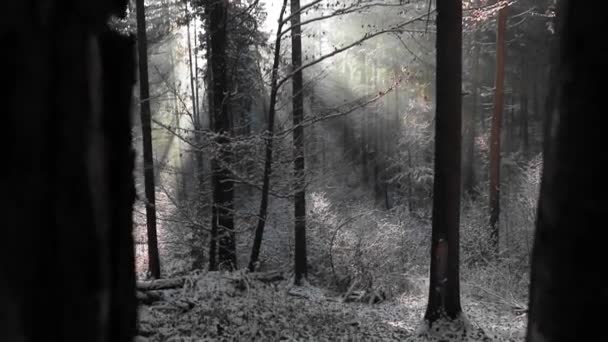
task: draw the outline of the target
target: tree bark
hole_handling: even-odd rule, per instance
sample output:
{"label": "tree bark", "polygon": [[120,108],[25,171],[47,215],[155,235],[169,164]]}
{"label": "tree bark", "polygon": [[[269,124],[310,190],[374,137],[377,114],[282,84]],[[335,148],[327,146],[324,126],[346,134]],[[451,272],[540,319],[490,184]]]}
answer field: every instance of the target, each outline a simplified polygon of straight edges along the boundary
{"label": "tree bark", "polygon": [[[294,73],[292,81],[293,121],[294,130],[293,133],[294,155],[294,187],[295,243],[294,263],[295,273],[295,285],[301,285],[301,280],[307,277],[306,233],[306,212],[305,189],[305,170],[304,147],[304,131],[302,123],[304,115],[303,109],[303,80],[302,71],[300,70]],[[291,34],[292,48],[292,70],[298,70],[302,64],[302,51],[300,17],[300,0],[291,0],[291,22],[292,30]]]}
{"label": "tree bark", "polygon": [[436,96],[435,171],[433,191],[432,234],[429,298],[425,318],[430,327],[436,321],[443,318],[456,319],[461,313],[459,282],[459,228],[461,171],[461,158],[462,98],[461,94],[462,64],[462,1],[444,0],[437,0],[437,53]]}
{"label": "tree bark", "polygon": [[[135,196],[133,176],[133,157],[130,114],[135,67],[134,39],[106,31],[105,24],[110,14],[121,14],[126,3],[117,1],[91,1],[85,6],[78,2],[64,12],[63,2],[47,1],[48,11],[34,11],[40,1],[9,2],[0,14],[0,42],[3,48],[0,64],[4,67],[3,82],[7,87],[0,94],[6,131],[0,139],[5,148],[4,161],[8,165],[0,170],[0,184],[3,190],[2,211],[3,236],[0,241],[0,341],[131,341],[135,335],[136,313],[134,258],[132,235],[132,208]],[[45,281],[45,291],[35,291],[35,286]]]}
{"label": "tree bark", "polygon": [[153,156],[151,129],[151,115],[149,89],[148,68],[147,39],[144,0],[136,0],[137,29],[138,62],[139,70],[140,108],[140,115],[142,127],[143,145],[144,182],[146,201],[147,242],[148,250],[148,269],[152,277],[157,279],[160,278],[160,265],[157,236],[156,218],[155,195],[154,163]]}
{"label": "tree bark", "polygon": [[603,86],[607,69],[608,52],[597,40],[601,38],[606,19],[602,11],[588,11],[588,3],[577,1],[562,1],[558,9],[559,59],[556,72],[549,78],[556,82],[549,83],[553,105],[548,104],[547,109],[555,109],[547,113],[552,119],[545,132],[544,166],[541,185],[533,250],[527,336],[529,342],[549,341],[553,342],[570,341],[608,341],[608,331],[605,326],[605,315],[597,310],[608,306],[608,287],[605,281],[605,251],[602,244],[606,237],[605,226],[608,203],[606,195],[608,188],[605,173],[608,156],[605,147],[605,91]]}
{"label": "tree bark", "polygon": [[[208,64],[211,71],[211,78],[212,82],[209,88],[213,89],[210,98],[211,103],[210,110],[213,114],[214,120],[215,143],[219,149],[219,158],[212,160],[213,180],[212,233],[210,250],[212,254],[217,242],[217,267],[225,269],[233,269],[237,268],[234,222],[234,183],[232,179],[230,170],[221,163],[229,163],[231,156],[227,146],[230,142],[229,135],[231,131],[228,111],[229,105],[229,90],[227,86],[226,63],[227,58],[226,54],[227,42],[226,28],[228,20],[228,0],[206,2],[206,10],[208,14],[210,38],[210,60]],[[211,263],[212,259],[210,257],[210,269],[215,269],[215,265]]]}
{"label": "tree bark", "polygon": [[504,7],[499,10],[497,22],[496,62],[494,109],[492,119],[490,139],[490,163],[489,196],[490,216],[491,244],[493,245],[495,253],[498,254],[499,242],[499,224],[498,224],[500,212],[500,171],[501,133],[502,118],[504,109],[504,82],[505,36],[507,13],[507,7]]}

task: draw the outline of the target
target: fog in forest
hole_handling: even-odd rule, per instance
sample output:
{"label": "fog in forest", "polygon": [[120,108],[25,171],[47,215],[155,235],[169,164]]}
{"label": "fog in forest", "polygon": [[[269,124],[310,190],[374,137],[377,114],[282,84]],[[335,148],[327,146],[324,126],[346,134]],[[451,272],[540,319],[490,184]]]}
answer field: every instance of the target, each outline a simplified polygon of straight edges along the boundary
{"label": "fog in forest", "polygon": [[[9,155],[13,164],[41,170],[43,188],[39,199],[21,197],[21,189],[9,187],[17,203],[57,203],[21,224],[15,208],[11,227],[49,226],[29,252],[33,269],[44,269],[46,256],[57,255],[66,263],[65,280],[89,272],[82,284],[96,284],[90,295],[77,281],[56,282],[69,299],[40,299],[50,307],[69,302],[65,317],[79,317],[91,302],[100,307],[77,332],[95,326],[104,332],[98,340],[177,341],[563,341],[554,336],[580,336],[578,325],[556,316],[558,298],[568,310],[588,309],[595,300],[605,304],[605,287],[589,284],[580,302],[562,295],[576,287],[574,279],[591,276],[593,251],[581,251],[588,235],[566,233],[572,217],[586,217],[585,227],[593,227],[607,202],[590,192],[604,154],[599,151],[597,120],[574,120],[575,111],[597,112],[597,90],[583,79],[595,77],[583,61],[589,59],[605,63],[605,51],[582,48],[600,25],[587,25],[574,1],[538,0],[128,0],[95,0],[92,6],[47,5],[30,0],[40,17],[31,28],[8,19],[0,31],[7,53],[15,90],[4,95],[12,113],[29,89],[17,80],[20,72],[42,94],[41,105],[27,103],[23,111],[54,125],[47,135],[37,126],[32,129],[31,158],[19,151]],[[0,295],[0,305],[38,319],[25,298]],[[12,341],[30,341],[17,328],[2,332]],[[51,267],[31,279],[46,279],[57,272]],[[69,319],[60,316],[46,325],[67,326]],[[40,184],[35,172],[26,173],[26,184]],[[15,118],[8,127],[18,132],[25,124]],[[30,18],[23,8],[14,7],[15,17]],[[41,46],[39,53],[26,46],[28,39]],[[44,10],[67,17],[64,25]],[[0,282],[0,290],[22,286]],[[81,247],[69,250],[67,240]],[[47,147],[42,136],[56,142]],[[20,272],[5,272],[7,279]]]}

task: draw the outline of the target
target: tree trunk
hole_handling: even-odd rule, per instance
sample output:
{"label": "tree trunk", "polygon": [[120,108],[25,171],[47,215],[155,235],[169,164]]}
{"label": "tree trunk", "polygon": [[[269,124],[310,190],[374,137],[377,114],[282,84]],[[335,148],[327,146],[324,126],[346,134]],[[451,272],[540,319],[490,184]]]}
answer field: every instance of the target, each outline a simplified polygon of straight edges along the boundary
{"label": "tree trunk", "polygon": [[505,36],[507,13],[507,7],[504,7],[499,10],[498,16],[496,50],[496,64],[495,85],[494,108],[492,119],[490,142],[490,175],[489,192],[491,242],[494,248],[496,254],[498,254],[499,242],[499,225],[498,223],[500,211],[500,162],[501,140],[501,132],[502,116],[504,108],[504,80]]}
{"label": "tree trunk", "polygon": [[294,192],[295,234],[295,252],[294,257],[295,279],[295,285],[301,285],[301,280],[307,277],[306,228],[305,174],[304,143],[304,130],[302,124],[304,114],[303,111],[303,78],[301,69],[298,71],[302,64],[302,51],[300,17],[300,0],[291,0],[291,21],[292,31],[291,35],[292,45],[292,69],[294,73],[292,81],[293,101],[293,122],[294,130],[293,134],[294,154]]}
{"label": "tree trunk", "polygon": [[[5,91],[0,92],[5,132],[0,139],[6,150],[0,180],[3,191],[2,212],[3,235],[0,242],[0,341],[91,341],[95,342],[132,341],[136,326],[136,309],[133,242],[132,235],[132,208],[135,196],[133,176],[134,154],[132,147],[130,113],[135,67],[134,40],[106,31],[103,26],[111,13],[120,14],[125,8],[115,8],[119,1],[99,1],[94,12],[89,6],[74,6],[62,13],[56,12],[57,1],[44,2],[48,11],[30,11],[41,2],[29,1],[8,3],[0,15],[0,41],[4,50],[0,56]],[[36,291],[35,286],[44,282],[45,291]]]}
{"label": "tree trunk", "polygon": [[265,148],[265,157],[263,181],[262,191],[262,195],[252,250],[248,267],[250,272],[254,272],[257,267],[257,263],[259,256],[267,215],[271,168],[272,168],[272,158],[274,123],[278,90],[277,85],[280,59],[281,55],[281,35],[284,22],[283,18],[288,0],[284,0],[279,17],[279,22],[275,42],[273,68],[271,78],[271,89],[269,110],[268,114],[267,129],[268,135]]}
{"label": "tree trunk", "polygon": [[146,202],[147,242],[148,250],[148,269],[152,277],[156,279],[160,278],[160,265],[157,237],[156,218],[154,166],[153,155],[151,129],[151,116],[149,91],[147,41],[144,0],[137,0],[136,4],[137,26],[137,37],[138,55],[139,77],[140,99],[140,115],[142,127],[143,144],[144,179]]}
{"label": "tree trunk", "polygon": [[435,172],[433,192],[432,235],[429,298],[425,318],[429,325],[443,318],[452,320],[458,318],[461,313],[459,282],[459,227],[461,171],[461,107],[462,101],[461,90],[462,68],[462,1],[444,0],[437,0],[437,50],[436,97]]}
{"label": "tree trunk", "polygon": [[[229,136],[230,132],[230,123],[228,115],[229,90],[227,86],[226,63],[226,54],[227,40],[226,27],[228,20],[228,0],[212,1],[205,4],[209,22],[210,42],[210,59],[208,63],[211,73],[212,84],[207,88],[212,88],[212,94],[210,94],[210,112],[213,113],[214,121],[215,142],[219,151],[219,158],[212,160],[213,184],[212,233],[210,253],[214,252],[217,243],[217,267],[225,269],[233,269],[237,268],[234,222],[234,206],[233,201],[234,195],[233,182],[230,171],[224,164],[230,162],[231,156],[227,146],[230,142]],[[214,269],[216,265],[212,264],[210,259],[210,269]]]}
{"label": "tree trunk", "polygon": [[472,99],[471,110],[466,112],[466,117],[464,117],[464,131],[463,135],[464,143],[463,159],[464,163],[463,174],[463,191],[470,195],[474,195],[475,179],[475,171],[474,164],[475,156],[474,151],[476,131],[476,124],[478,107],[479,79],[480,45],[478,42],[479,35],[476,31],[472,40],[474,50],[473,61],[473,68],[472,73],[473,77],[472,84]]}
{"label": "tree trunk", "polygon": [[588,3],[577,1],[562,1],[558,13],[560,43],[558,64],[554,83],[549,83],[556,95],[552,98],[555,110],[548,114],[555,117],[545,131],[545,155],[532,260],[527,337],[528,342],[549,341],[553,342],[570,341],[608,341],[608,331],[605,326],[605,315],[596,310],[608,306],[608,287],[604,281],[606,256],[602,244],[606,237],[607,185],[605,173],[608,156],[605,147],[605,92],[604,87],[608,56],[608,52],[598,41],[602,36],[605,20],[603,11],[588,11]]}

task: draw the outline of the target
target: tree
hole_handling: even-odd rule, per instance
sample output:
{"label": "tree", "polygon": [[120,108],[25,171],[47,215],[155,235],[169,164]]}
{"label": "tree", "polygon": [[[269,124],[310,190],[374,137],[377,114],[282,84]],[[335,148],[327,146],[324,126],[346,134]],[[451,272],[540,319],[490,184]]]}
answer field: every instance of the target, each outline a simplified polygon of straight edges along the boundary
{"label": "tree", "polygon": [[[237,267],[235,234],[234,227],[234,182],[227,166],[221,163],[227,163],[231,158],[228,148],[230,131],[230,124],[228,112],[230,97],[227,85],[226,60],[227,33],[226,28],[228,20],[228,0],[204,2],[208,21],[207,25],[210,47],[208,66],[210,72],[211,85],[208,86],[209,92],[210,113],[212,113],[215,137],[215,143],[219,149],[219,155],[212,160],[213,203],[212,210],[212,233],[210,245],[210,270],[214,270],[218,266],[227,269],[233,269]],[[216,244],[217,242],[217,265],[215,261]]]}
{"label": "tree", "polygon": [[270,100],[267,125],[267,134],[265,148],[265,156],[263,180],[262,191],[262,195],[255,234],[248,268],[251,272],[255,271],[261,247],[268,208],[268,198],[270,186],[270,176],[272,165],[272,159],[274,131],[274,123],[276,111],[276,104],[278,92],[278,80],[279,66],[281,54],[281,40],[282,30],[285,23],[283,18],[288,0],[284,0],[280,11],[278,25],[275,42],[273,66],[271,77],[271,85]]}
{"label": "tree", "polygon": [[435,157],[433,195],[432,226],[431,259],[429,297],[425,318],[429,326],[443,319],[456,320],[461,314],[459,283],[459,235],[461,148],[462,106],[461,90],[462,68],[462,1],[437,0],[437,53],[436,94]]}
{"label": "tree", "polygon": [[500,214],[500,172],[501,132],[502,116],[504,108],[504,95],[505,41],[505,35],[507,15],[507,7],[505,6],[499,10],[497,21],[496,50],[496,64],[495,85],[494,108],[492,119],[490,141],[490,181],[489,188],[490,224],[492,244],[494,247],[496,254],[498,254],[499,242],[499,227],[498,223]]}
{"label": "tree", "polygon": [[144,0],[137,0],[136,4],[137,20],[137,35],[139,78],[140,100],[140,115],[142,127],[143,143],[144,179],[145,186],[146,206],[147,238],[149,271],[152,277],[157,279],[160,278],[160,264],[157,237],[156,220],[154,166],[151,130],[151,117],[148,74],[148,63],[146,25]]}
{"label": "tree", "polygon": [[542,177],[533,250],[527,336],[527,341],[608,341],[608,332],[605,328],[605,315],[598,313],[598,308],[605,308],[608,304],[608,288],[603,280],[605,253],[601,245],[606,235],[605,231],[608,202],[605,195],[608,189],[605,177],[605,166],[608,160],[605,144],[603,118],[605,114],[605,92],[602,86],[607,69],[608,52],[597,42],[605,25],[605,17],[601,11],[588,11],[588,4],[577,1],[562,1],[558,9],[559,43],[557,69],[553,76],[555,82],[549,84],[555,96],[548,99],[547,113],[549,122],[545,131],[544,167]]}
{"label": "tree", "polygon": [[[292,24],[288,29],[282,29],[287,21],[295,19],[292,13],[288,18],[283,19],[284,10],[287,0],[285,0],[281,9],[274,49],[274,59],[271,79],[270,94],[270,105],[268,109],[267,134],[265,146],[265,156],[262,195],[255,234],[248,270],[253,271],[259,256],[264,229],[266,221],[270,186],[270,177],[272,166],[272,153],[274,137],[274,125],[277,97],[281,86],[307,68],[313,67],[323,61],[357,46],[366,41],[387,33],[393,33],[421,19],[423,16],[402,22],[385,29],[378,30],[372,33],[367,33],[349,44],[317,57],[303,65],[289,73],[283,77],[279,79],[279,67],[281,55],[281,38],[288,33],[295,29],[301,31],[301,26],[325,19],[356,12],[360,9],[360,3],[355,3],[345,8],[341,8],[327,15],[323,15],[302,21],[297,25]],[[343,112],[329,113],[324,120],[330,117],[344,116],[379,99],[384,95],[374,97]],[[296,14],[313,7],[321,1],[315,0],[298,9]],[[292,130],[301,129],[303,133],[304,120],[294,126]],[[306,202],[300,201],[304,206]],[[318,119],[311,122],[321,121]],[[373,5],[363,6],[369,7]]]}
{"label": "tree", "polygon": [[300,16],[300,4],[299,0],[291,0],[291,20],[292,64],[293,75],[292,82],[293,118],[294,170],[294,192],[295,234],[295,252],[294,256],[295,278],[295,285],[301,285],[302,279],[307,277],[306,233],[306,216],[305,183],[304,137],[303,122],[304,115],[303,108],[303,79],[301,67],[302,65],[302,50]]}
{"label": "tree", "polygon": [[[6,133],[2,139],[7,151],[5,157],[8,167],[2,169],[1,185],[6,199],[2,204],[3,235],[0,244],[0,341],[133,341],[136,325],[136,313],[132,211],[135,195],[133,176],[133,157],[130,116],[131,94],[134,83],[135,60],[133,39],[109,31],[104,27],[110,15],[124,13],[126,1],[98,1],[86,6],[72,6],[69,11],[29,11],[42,5],[41,1],[9,2],[0,15],[3,52],[0,62],[5,68],[3,83],[8,86],[0,95],[3,104]],[[45,8],[60,10],[64,2],[44,1]],[[45,291],[35,290],[42,285]]]}

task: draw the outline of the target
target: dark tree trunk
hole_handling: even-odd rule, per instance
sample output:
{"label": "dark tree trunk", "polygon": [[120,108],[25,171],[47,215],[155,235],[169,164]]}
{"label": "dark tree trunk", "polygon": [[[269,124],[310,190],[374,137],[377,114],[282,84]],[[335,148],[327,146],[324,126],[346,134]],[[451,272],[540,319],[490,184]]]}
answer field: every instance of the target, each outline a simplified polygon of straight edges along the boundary
{"label": "dark tree trunk", "polygon": [[[7,86],[0,94],[6,131],[1,142],[6,150],[0,180],[3,191],[2,212],[3,236],[0,241],[0,341],[131,341],[135,335],[136,315],[134,256],[132,233],[132,208],[134,200],[133,157],[130,116],[131,94],[134,82],[135,60],[133,39],[105,31],[104,25],[111,11],[119,14],[123,9],[114,8],[119,2],[95,1],[96,11],[87,6],[74,5],[64,12],[63,2],[45,2],[49,11],[30,11],[39,1],[8,2],[0,17],[0,42],[3,48],[0,63],[4,68],[3,84]],[[44,292],[37,288],[44,283]]]}
{"label": "dark tree trunk", "polygon": [[435,172],[433,191],[432,234],[429,299],[424,319],[431,325],[440,318],[456,319],[461,313],[459,282],[459,233],[461,149],[461,111],[462,43],[462,1],[444,0],[437,0],[437,52],[436,95]]}
{"label": "dark tree trunk", "polygon": [[495,253],[498,254],[499,242],[499,225],[498,223],[500,211],[500,164],[501,160],[500,156],[501,148],[501,131],[502,119],[504,108],[504,82],[505,36],[507,13],[507,7],[504,7],[499,10],[497,21],[496,64],[495,85],[494,108],[492,119],[490,142],[490,164],[489,195],[491,240]]}
{"label": "dark tree trunk", "polygon": [[248,269],[253,273],[257,266],[267,215],[269,190],[270,186],[270,177],[272,166],[272,160],[274,123],[278,90],[278,76],[281,53],[281,36],[284,23],[283,19],[287,3],[287,0],[283,0],[283,4],[281,9],[275,43],[273,67],[271,79],[271,86],[270,101],[267,125],[267,137],[265,149],[265,158],[262,191],[262,195],[255,234]]}
{"label": "dark tree trunk", "polygon": [[[227,86],[226,65],[226,55],[227,39],[226,30],[228,10],[228,0],[206,2],[206,10],[209,21],[208,25],[210,34],[210,59],[208,63],[211,73],[211,85],[207,88],[212,89],[209,97],[211,102],[210,111],[213,115],[214,131],[217,135],[215,142],[219,150],[219,158],[212,160],[213,184],[212,230],[210,254],[214,252],[217,242],[217,267],[225,269],[233,269],[237,268],[234,222],[234,206],[233,202],[234,194],[234,183],[232,179],[230,170],[224,165],[230,161],[231,155],[227,146],[230,142],[229,135],[231,131],[228,114],[229,90]],[[211,263],[212,259],[210,255],[210,269],[215,269],[215,265]]]}
{"label": "dark tree trunk", "polygon": [[304,115],[303,109],[303,77],[300,68],[302,64],[302,51],[300,17],[300,0],[291,0],[291,20],[292,32],[291,36],[292,44],[292,69],[294,73],[292,81],[293,99],[293,120],[294,130],[293,134],[294,152],[294,192],[295,236],[295,252],[294,257],[295,279],[295,285],[301,285],[301,280],[307,277],[306,222],[305,179],[304,138],[304,131],[302,123]]}
{"label": "dark tree trunk", "polygon": [[545,155],[532,260],[527,342],[548,341],[554,342],[569,341],[608,341],[605,314],[600,313],[608,306],[608,287],[605,281],[605,251],[602,244],[605,240],[606,216],[608,205],[606,194],[608,190],[605,173],[608,156],[605,146],[605,91],[603,86],[607,69],[608,51],[598,41],[602,36],[606,16],[600,11],[588,11],[588,3],[577,1],[562,1],[558,13],[560,42],[558,65],[554,83],[548,84],[554,89],[556,96],[552,98],[555,110],[548,113],[555,119],[545,132]]}
{"label": "dark tree trunk", "polygon": [[149,91],[147,41],[144,0],[137,0],[136,4],[137,24],[137,37],[139,76],[140,99],[140,115],[142,127],[143,145],[144,181],[146,201],[147,242],[148,250],[148,269],[152,277],[156,279],[160,278],[160,264],[157,238],[155,196],[155,190],[154,167],[152,143],[151,128],[151,116]]}

